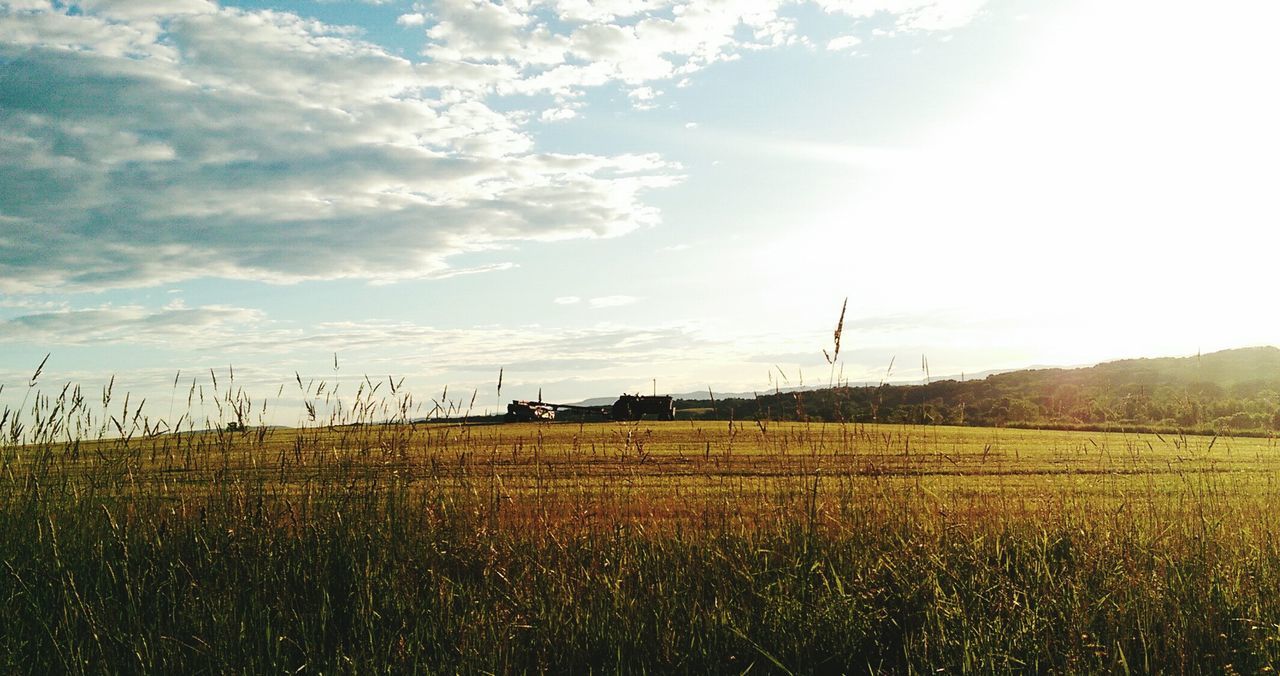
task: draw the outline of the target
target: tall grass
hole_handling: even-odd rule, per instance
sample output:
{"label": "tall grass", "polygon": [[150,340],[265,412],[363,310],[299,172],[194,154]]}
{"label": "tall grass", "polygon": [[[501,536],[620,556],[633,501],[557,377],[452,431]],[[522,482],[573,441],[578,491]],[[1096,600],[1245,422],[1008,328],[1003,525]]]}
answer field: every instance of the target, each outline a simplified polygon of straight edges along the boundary
{"label": "tall grass", "polygon": [[51,396],[34,391],[22,410],[6,412],[0,456],[0,670],[8,673],[205,672],[437,673],[442,672],[950,672],[1181,673],[1263,672],[1280,660],[1280,515],[1275,441],[830,424],[639,423],[483,426],[408,423],[416,403],[402,388],[365,381],[351,400],[320,406],[329,387],[297,379],[309,422],[296,430],[253,426],[266,409],[226,381],[207,397],[220,414],[202,429],[147,420],[141,407],[106,390],[90,399],[70,386]]}

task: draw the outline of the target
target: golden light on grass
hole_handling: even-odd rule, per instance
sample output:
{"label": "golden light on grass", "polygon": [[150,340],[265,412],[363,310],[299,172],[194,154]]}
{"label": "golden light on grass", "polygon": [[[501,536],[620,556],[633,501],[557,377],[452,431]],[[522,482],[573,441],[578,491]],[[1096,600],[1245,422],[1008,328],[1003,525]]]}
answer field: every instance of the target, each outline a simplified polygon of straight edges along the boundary
{"label": "golden light on grass", "polygon": [[[707,421],[485,425],[408,421],[417,404],[402,387],[368,383],[340,405],[327,383],[302,384],[318,423],[298,429],[193,425],[175,434],[104,393],[100,408],[71,391],[36,396],[18,435],[0,444],[0,618],[0,666],[18,671],[278,671],[283,669],[472,671],[735,670],[770,668],[794,671],[1018,670],[1030,665],[1067,672],[1258,670],[1280,659],[1280,550],[1271,544],[1280,520],[1280,448],[1274,439],[845,423]],[[242,391],[220,386],[214,393],[229,421],[263,409]]]}

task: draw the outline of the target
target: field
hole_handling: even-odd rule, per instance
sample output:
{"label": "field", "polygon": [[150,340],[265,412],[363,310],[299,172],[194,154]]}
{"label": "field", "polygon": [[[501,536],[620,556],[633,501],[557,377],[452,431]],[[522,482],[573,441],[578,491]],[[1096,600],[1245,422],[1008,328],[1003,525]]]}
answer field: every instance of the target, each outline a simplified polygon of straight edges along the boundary
{"label": "field", "polygon": [[1280,662],[1280,444],[1269,438],[1185,437],[956,427],[719,421],[570,424],[319,424],[301,429],[195,430],[172,434],[129,433],[47,400],[0,448],[0,672],[586,673],[611,672],[865,672],[1259,673]]}

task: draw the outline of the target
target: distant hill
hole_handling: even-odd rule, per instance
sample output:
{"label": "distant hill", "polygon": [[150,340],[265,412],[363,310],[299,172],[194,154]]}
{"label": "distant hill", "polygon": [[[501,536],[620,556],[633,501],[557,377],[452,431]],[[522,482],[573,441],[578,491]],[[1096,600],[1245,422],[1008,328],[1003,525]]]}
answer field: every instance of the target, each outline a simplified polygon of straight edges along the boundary
{"label": "distant hill", "polygon": [[1242,384],[1262,382],[1273,383],[1280,382],[1280,348],[1266,346],[1227,350],[1191,357],[1176,358],[1132,359],[1105,363],[1088,369],[1077,369],[1080,374],[1091,374],[1099,377],[1154,384],[1167,383],[1210,383],[1227,389]]}
{"label": "distant hill", "polygon": [[1072,369],[1050,368],[998,373],[979,380],[944,380],[912,385],[859,385],[742,397],[691,398],[681,402],[681,409],[698,409],[697,417],[751,419],[926,423],[1089,429],[1116,429],[1208,433],[1268,433],[1280,428],[1280,348],[1254,347],[1179,358],[1131,359]]}

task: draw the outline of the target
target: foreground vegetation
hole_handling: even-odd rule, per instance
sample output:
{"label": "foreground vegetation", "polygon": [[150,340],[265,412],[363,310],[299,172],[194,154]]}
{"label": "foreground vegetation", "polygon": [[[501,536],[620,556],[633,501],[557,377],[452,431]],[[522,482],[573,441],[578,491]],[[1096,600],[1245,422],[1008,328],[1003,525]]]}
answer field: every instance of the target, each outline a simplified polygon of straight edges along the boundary
{"label": "foreground vegetation", "polygon": [[[828,672],[1263,672],[1280,660],[1280,451],[1274,439],[1055,432],[904,425],[695,422],[570,425],[340,424],[382,416],[359,394],[349,417],[300,429],[193,430],[155,435],[137,415],[90,413],[81,398],[42,398],[0,449],[0,667],[6,673],[197,672]],[[115,438],[85,439],[94,430],[115,429]],[[243,410],[228,394],[227,411]]]}

